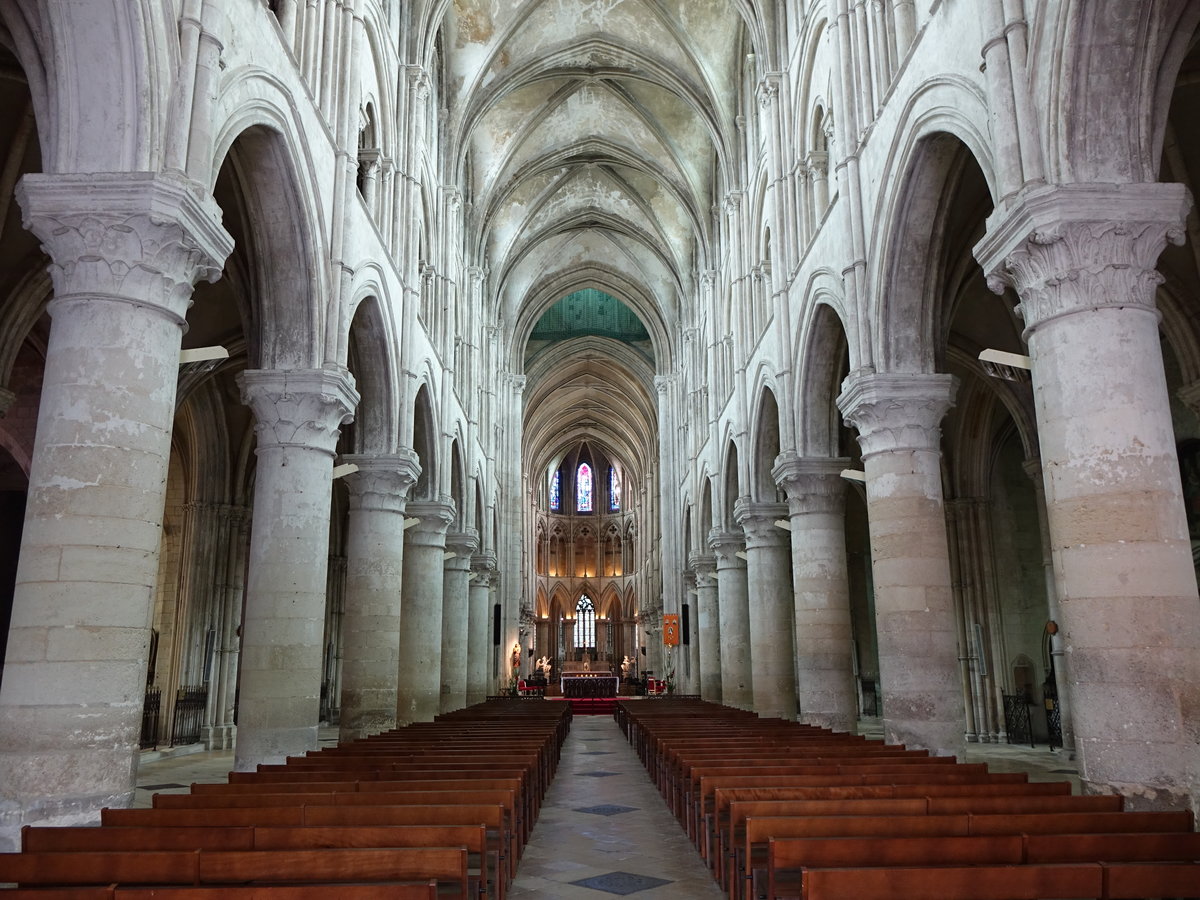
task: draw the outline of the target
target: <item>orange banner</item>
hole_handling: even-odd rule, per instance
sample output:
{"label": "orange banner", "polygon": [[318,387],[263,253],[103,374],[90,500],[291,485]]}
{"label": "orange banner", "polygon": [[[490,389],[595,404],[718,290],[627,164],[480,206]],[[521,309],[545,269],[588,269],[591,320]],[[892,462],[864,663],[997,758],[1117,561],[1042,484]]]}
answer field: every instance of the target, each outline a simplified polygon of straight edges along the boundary
{"label": "orange banner", "polygon": [[665,614],[663,617],[663,640],[665,646],[679,646],[680,642],[679,616],[676,614]]}

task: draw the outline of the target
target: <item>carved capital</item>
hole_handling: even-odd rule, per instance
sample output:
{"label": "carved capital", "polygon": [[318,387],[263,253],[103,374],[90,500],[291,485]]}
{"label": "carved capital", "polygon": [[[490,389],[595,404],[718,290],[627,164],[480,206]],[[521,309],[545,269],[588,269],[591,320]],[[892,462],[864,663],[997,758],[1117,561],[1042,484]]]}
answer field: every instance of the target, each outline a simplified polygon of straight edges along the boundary
{"label": "carved capital", "polygon": [[406,506],[406,518],[419,520],[405,531],[413,541],[426,543],[432,543],[431,538],[444,547],[446,531],[456,518],[455,505],[447,498],[436,500],[409,501]]}
{"label": "carved capital", "polygon": [[64,175],[28,174],[18,183],[15,193],[23,212],[23,225],[41,240],[42,247],[52,260],[49,270],[55,290],[54,305],[77,299],[103,299],[136,304],[156,310],[182,324],[197,280],[217,281],[234,242],[221,224],[221,212],[214,199],[194,183],[178,177],[152,173]]}
{"label": "carved capital", "polygon": [[772,474],[776,484],[787,493],[790,515],[801,515],[809,513],[836,513],[844,509],[845,483],[839,473],[851,464],[848,458],[801,457],[793,451],[788,451],[778,456]]}
{"label": "carved capital", "polygon": [[466,567],[471,566],[473,554],[478,550],[480,543],[478,531],[473,528],[467,528],[462,530],[448,533],[446,539],[447,550],[454,552],[464,562]]}
{"label": "carved capital", "polygon": [[351,511],[359,509],[387,511],[400,513],[404,511],[408,491],[418,478],[421,470],[417,454],[412,449],[404,448],[395,454],[381,455],[343,455],[342,462],[358,465],[358,470],[345,478],[349,492],[349,507]]}
{"label": "carved capital", "polygon": [[1027,324],[1026,337],[1044,323],[1072,313],[1109,307],[1133,307],[1156,313],[1154,294],[1162,279],[1156,269],[1158,257],[1168,243],[1183,244],[1186,217],[1193,201],[1182,184],[1139,184],[1042,186],[1025,191],[1009,209],[996,213],[988,222],[987,234],[974,251],[988,277],[988,286],[998,294],[1011,285],[1022,300],[1018,309]]}
{"label": "carved capital", "polygon": [[823,180],[827,178],[828,174],[828,153],[823,151],[810,151],[806,157],[806,165],[808,171],[815,180]]}
{"label": "carved capital", "polygon": [[709,586],[711,579],[715,577],[716,565],[716,560],[714,556],[700,553],[692,553],[688,559],[689,568],[693,573],[698,588]]}
{"label": "carved capital", "polygon": [[341,425],[351,421],[359,399],[352,376],[346,371],[320,369],[316,370],[246,370],[238,376],[243,402],[250,406],[256,418],[256,432],[259,451],[270,448],[289,447],[317,450],[333,457]]}
{"label": "carved capital", "polygon": [[776,72],[765,75],[760,81],[757,88],[757,95],[760,106],[765,109],[778,99],[781,74]]}
{"label": "carved capital", "polygon": [[4,418],[9,410],[15,402],[17,397],[16,393],[10,389],[6,388],[0,387],[0,418]]}
{"label": "carved capital", "polygon": [[837,403],[847,423],[856,428],[864,459],[881,452],[940,449],[941,421],[953,404],[958,380],[949,374],[864,374],[847,377]]}
{"label": "carved capital", "polygon": [[713,528],[708,537],[708,546],[713,552],[717,570],[734,566],[744,566],[744,561],[736,555],[745,550],[745,534],[740,531],[723,531]]}
{"label": "carved capital", "polygon": [[739,501],[735,508],[735,519],[745,532],[745,540],[747,549],[778,547],[788,542],[789,532],[777,526],[775,521],[788,518],[788,508],[786,504],[778,503],[755,503]]}

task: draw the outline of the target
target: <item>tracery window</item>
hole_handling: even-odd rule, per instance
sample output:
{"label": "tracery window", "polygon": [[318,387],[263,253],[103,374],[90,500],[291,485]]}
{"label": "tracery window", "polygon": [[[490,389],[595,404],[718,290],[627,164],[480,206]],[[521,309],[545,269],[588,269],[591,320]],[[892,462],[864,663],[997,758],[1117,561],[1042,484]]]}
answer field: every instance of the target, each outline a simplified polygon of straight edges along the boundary
{"label": "tracery window", "polygon": [[595,606],[587,594],[581,595],[576,608],[573,645],[579,649],[595,649]]}
{"label": "tracery window", "polygon": [[549,497],[549,506],[551,511],[559,511],[561,506],[561,470],[555,470],[551,478]]}
{"label": "tracery window", "polygon": [[610,467],[608,472],[609,478],[608,490],[609,494],[609,510],[615,512],[620,510],[620,480],[614,467]]}
{"label": "tracery window", "polygon": [[576,477],[576,512],[591,512],[593,508],[593,480],[591,467],[586,463],[581,463],[578,467]]}

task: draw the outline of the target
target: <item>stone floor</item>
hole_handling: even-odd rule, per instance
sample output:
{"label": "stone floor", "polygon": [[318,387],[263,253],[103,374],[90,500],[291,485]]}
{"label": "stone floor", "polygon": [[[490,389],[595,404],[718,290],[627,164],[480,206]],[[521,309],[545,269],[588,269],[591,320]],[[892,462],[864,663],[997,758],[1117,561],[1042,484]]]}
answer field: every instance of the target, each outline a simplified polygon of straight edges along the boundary
{"label": "stone floor", "polygon": [[[664,803],[613,719],[601,716],[579,716],[574,719],[556,777],[550,789],[509,893],[510,900],[600,900],[605,895],[635,895],[641,900],[701,900],[723,896]],[[183,792],[191,782],[223,781],[234,763],[232,751],[168,754],[156,759],[145,758],[140,766],[135,806],[148,806],[154,792]],[[1076,765],[1060,751],[999,744],[971,744],[965,761],[987,762],[992,771],[1027,771],[1032,780],[1070,780],[1078,793]],[[321,743],[336,743],[336,729],[322,729]],[[866,721],[859,730],[876,737],[877,723]]]}

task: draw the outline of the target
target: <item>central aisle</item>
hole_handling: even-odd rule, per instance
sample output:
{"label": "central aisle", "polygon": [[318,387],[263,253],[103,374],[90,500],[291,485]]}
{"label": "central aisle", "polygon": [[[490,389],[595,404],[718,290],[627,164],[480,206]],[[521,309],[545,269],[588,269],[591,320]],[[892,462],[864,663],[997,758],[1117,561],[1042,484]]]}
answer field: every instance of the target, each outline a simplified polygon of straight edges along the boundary
{"label": "central aisle", "polygon": [[656,789],[613,718],[605,716],[575,716],[563,748],[561,761],[519,866],[509,897],[513,900],[569,900],[634,895],[645,900],[700,900],[724,896]]}

